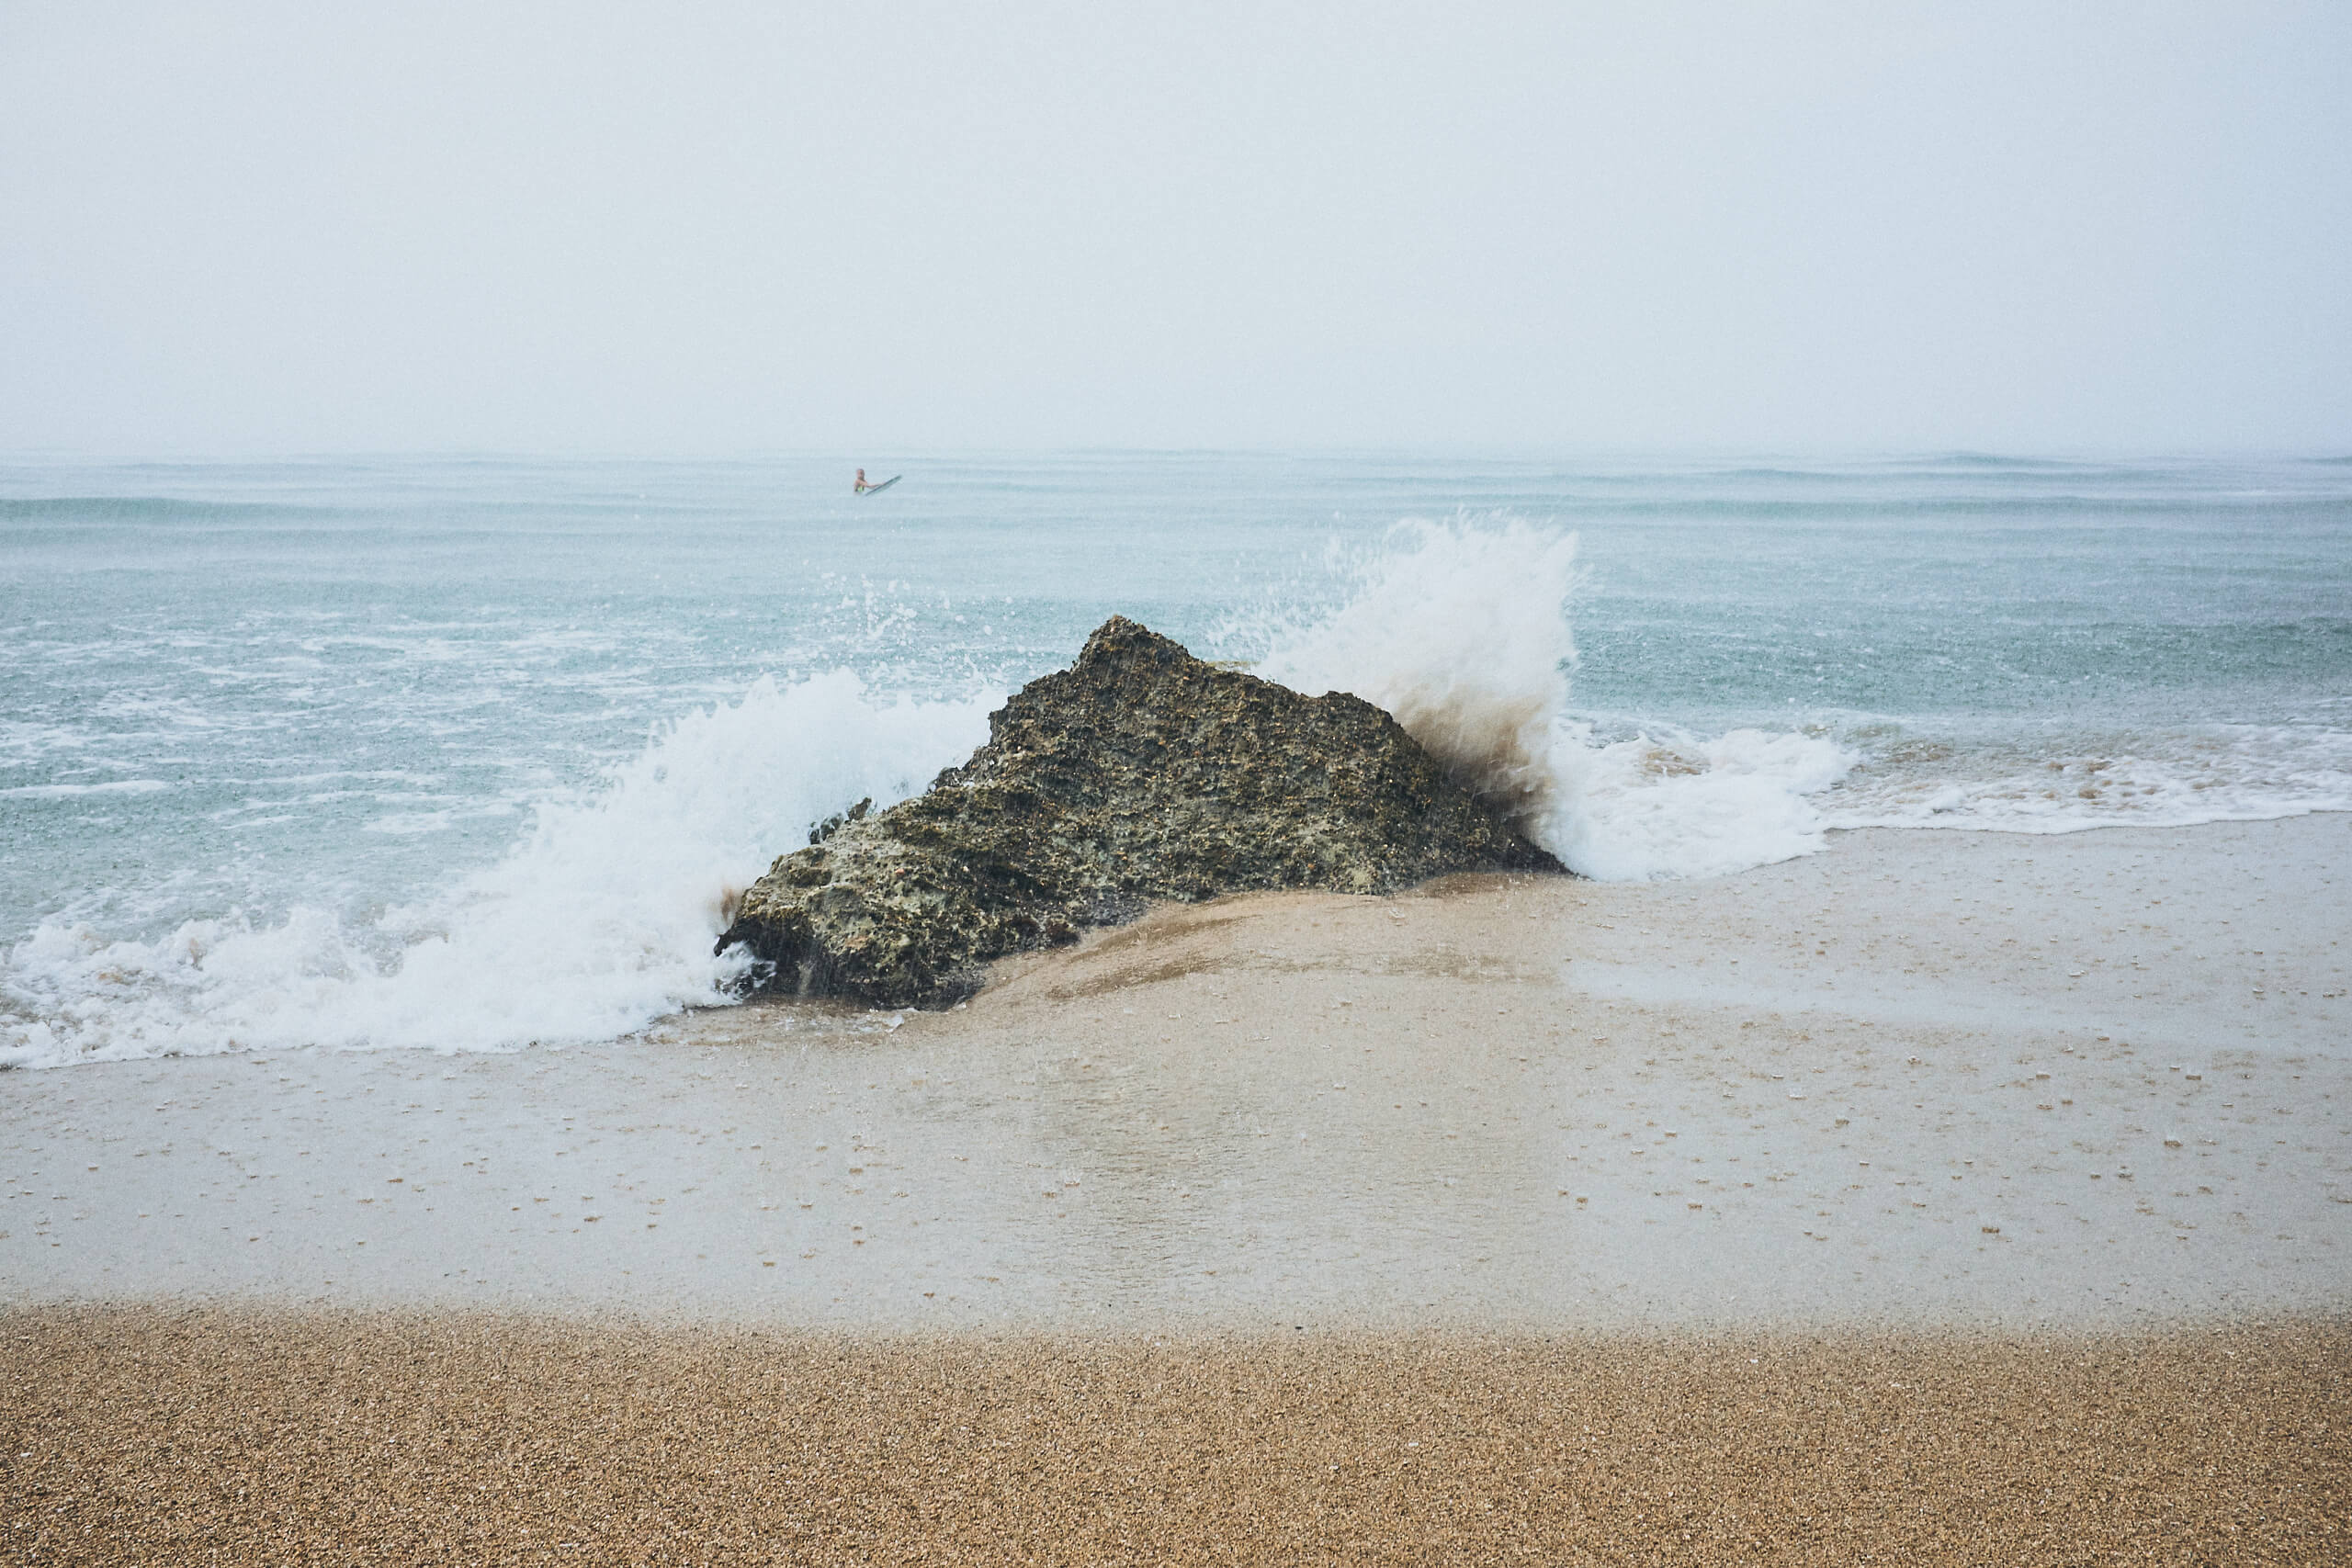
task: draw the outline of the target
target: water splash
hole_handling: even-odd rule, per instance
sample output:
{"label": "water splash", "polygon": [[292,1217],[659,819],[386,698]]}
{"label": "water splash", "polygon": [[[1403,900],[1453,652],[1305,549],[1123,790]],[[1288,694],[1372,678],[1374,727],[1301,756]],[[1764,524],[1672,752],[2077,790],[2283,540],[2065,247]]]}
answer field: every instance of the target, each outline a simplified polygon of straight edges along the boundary
{"label": "water splash", "polygon": [[1811,852],[1821,844],[1826,823],[1810,796],[1838,783],[1855,760],[1848,750],[1822,737],[1743,728],[1707,739],[1668,727],[1606,742],[1570,710],[1571,675],[1577,659],[1569,608],[1579,587],[1575,535],[1510,516],[1402,524],[1375,552],[1341,564],[1349,592],[1338,607],[1305,625],[1279,629],[1259,672],[1305,692],[1348,690],[1388,710],[1441,763],[1577,872],[1609,881],[1721,874]]}
{"label": "water splash", "polygon": [[309,1045],[476,1049],[613,1038],[680,1007],[719,1003],[741,953],[715,958],[710,951],[741,881],[803,840],[808,823],[865,795],[886,803],[912,794],[984,739],[993,696],[948,703],[879,699],[846,671],[783,686],[763,678],[736,702],[698,712],[672,726],[587,794],[545,804],[505,856],[426,900],[356,919],[300,903],[272,920],[240,912],[186,921],[156,941],[111,939],[71,918],[45,920],[0,964],[0,1064],[40,1066],[85,1060]]}
{"label": "water splash", "polygon": [[1577,655],[1566,606],[1575,581],[1576,536],[1510,518],[1487,525],[1459,519],[1450,523],[1410,522],[1393,530],[1384,548],[1352,563],[1353,592],[1336,612],[1280,639],[1259,672],[1310,694],[1345,689],[1387,710],[1441,762],[1481,797],[1526,824],[1539,823],[1553,808],[1555,773],[1547,759]]}

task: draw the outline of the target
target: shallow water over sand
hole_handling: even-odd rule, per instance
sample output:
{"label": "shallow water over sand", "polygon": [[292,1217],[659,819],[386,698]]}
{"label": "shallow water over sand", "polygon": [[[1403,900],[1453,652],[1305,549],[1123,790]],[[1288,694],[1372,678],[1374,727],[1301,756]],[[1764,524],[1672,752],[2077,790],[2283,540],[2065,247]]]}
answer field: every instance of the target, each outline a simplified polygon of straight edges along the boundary
{"label": "shallow water over sand", "polygon": [[1848,1322],[2103,1325],[2352,1304],[2347,956],[2329,933],[2352,928],[2352,818],[2039,840],[1883,834],[1849,836],[1823,856],[1710,884],[1614,887],[1550,879],[1459,879],[1397,900],[1283,896],[1168,911],[1069,953],[1009,966],[966,1010],[922,1016],[768,1005],[696,1014],[613,1046],[467,1055],[312,1053],[107,1065],[85,1073],[0,1075],[1,1276],[9,1300],[194,1294],[300,1302],[470,1304],[871,1326],[1547,1326]]}

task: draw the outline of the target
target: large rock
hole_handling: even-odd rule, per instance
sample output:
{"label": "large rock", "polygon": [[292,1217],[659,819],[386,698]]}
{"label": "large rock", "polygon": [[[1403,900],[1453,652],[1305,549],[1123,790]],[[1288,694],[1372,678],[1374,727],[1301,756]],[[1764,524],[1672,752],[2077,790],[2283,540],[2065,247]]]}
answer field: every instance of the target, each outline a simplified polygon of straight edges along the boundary
{"label": "large rock", "polygon": [[990,718],[991,739],[965,765],[942,773],[926,794],[875,814],[862,805],[812,832],[810,847],[785,855],[745,894],[718,949],[746,943],[765,964],[763,987],[805,995],[844,994],[883,1006],[944,1007],[978,989],[983,964],[1009,953],[1073,941],[1080,927],[1132,919],[1151,900],[1198,900],[1239,890],[1310,889],[1385,894],[1442,874],[1474,870],[1563,870],[1446,773],[1386,712],[1346,693],[1311,698],[1250,675],[1216,669],[1136,623],[1116,616],[1092,634],[1074,667],[1031,682]]}

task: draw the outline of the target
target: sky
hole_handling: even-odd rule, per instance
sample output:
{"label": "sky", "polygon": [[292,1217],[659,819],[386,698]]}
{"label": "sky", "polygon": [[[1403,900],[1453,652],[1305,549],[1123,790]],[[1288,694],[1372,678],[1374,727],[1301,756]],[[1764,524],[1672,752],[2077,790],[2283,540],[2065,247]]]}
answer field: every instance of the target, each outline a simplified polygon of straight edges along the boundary
{"label": "sky", "polygon": [[0,0],[0,449],[167,455],[479,450],[695,455],[798,449],[1367,446],[1430,449],[2352,453],[2352,4],[152,4]]}

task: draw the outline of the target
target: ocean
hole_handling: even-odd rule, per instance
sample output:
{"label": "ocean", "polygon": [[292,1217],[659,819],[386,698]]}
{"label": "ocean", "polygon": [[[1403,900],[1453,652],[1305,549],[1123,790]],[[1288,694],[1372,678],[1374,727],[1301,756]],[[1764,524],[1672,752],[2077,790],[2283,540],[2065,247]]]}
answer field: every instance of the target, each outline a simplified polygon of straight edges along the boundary
{"label": "ocean", "polygon": [[2068,462],[1967,454],[1842,462],[1415,457],[1405,454],[858,455],[888,492],[852,496],[852,461],[808,456],[709,462],[447,457],[199,462],[0,460],[0,1066],[301,1046],[479,1050],[615,1039],[679,1009],[725,1004],[737,959],[710,953],[730,897],[836,809],[915,792],[985,739],[987,715],[1018,683],[1064,664],[1112,613],[1306,689],[1350,688],[1384,705],[1582,874],[1613,879],[1716,876],[1809,852],[1846,827],[2043,833],[2352,810],[2352,457]]}

